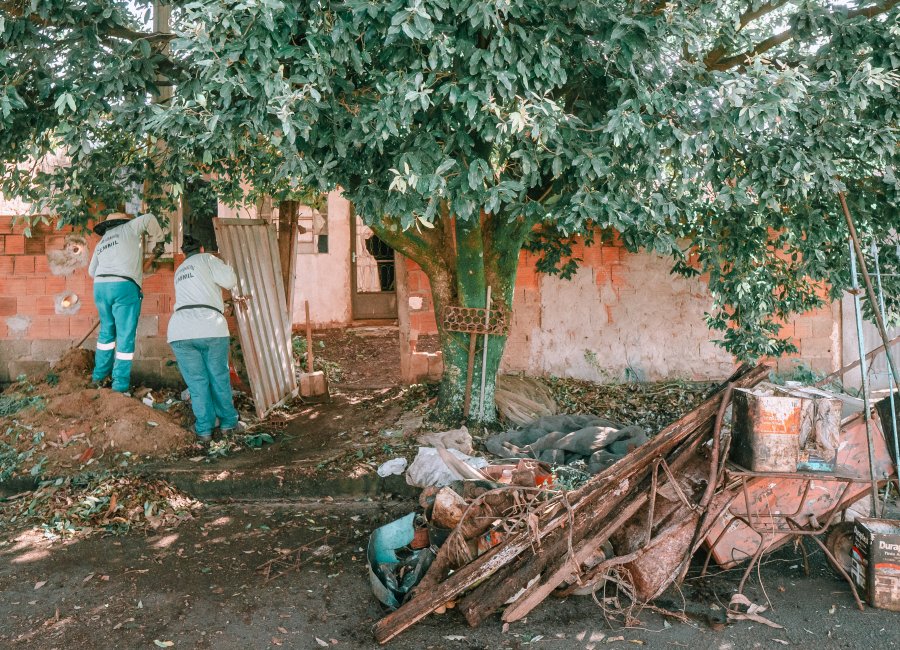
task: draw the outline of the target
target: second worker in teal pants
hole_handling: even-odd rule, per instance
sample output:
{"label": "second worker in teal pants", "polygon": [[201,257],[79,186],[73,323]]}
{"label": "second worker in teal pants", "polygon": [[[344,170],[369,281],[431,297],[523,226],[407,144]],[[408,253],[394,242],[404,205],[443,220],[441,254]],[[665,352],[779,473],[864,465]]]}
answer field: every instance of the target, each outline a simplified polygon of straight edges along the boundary
{"label": "second worker in teal pants", "polygon": [[190,392],[192,409],[195,416],[194,430],[200,443],[208,442],[217,423],[223,433],[243,429],[233,403],[228,360],[230,336],[227,323],[223,314],[224,306],[221,289],[234,290],[237,280],[234,270],[227,264],[211,254],[203,253],[199,242],[186,234],[181,248],[187,257],[175,272],[175,312],[169,322],[167,338],[175,354],[179,369]]}
{"label": "second worker in teal pants", "polygon": [[112,376],[112,390],[125,393],[130,387],[131,366],[134,355],[136,331],[141,308],[144,248],[143,235],[146,234],[151,245],[162,243],[163,233],[155,217],[150,213],[134,219],[123,213],[112,213],[94,227],[94,231],[102,237],[95,249],[89,267],[89,274],[94,280],[94,297],[100,321],[92,380],[96,385]]}

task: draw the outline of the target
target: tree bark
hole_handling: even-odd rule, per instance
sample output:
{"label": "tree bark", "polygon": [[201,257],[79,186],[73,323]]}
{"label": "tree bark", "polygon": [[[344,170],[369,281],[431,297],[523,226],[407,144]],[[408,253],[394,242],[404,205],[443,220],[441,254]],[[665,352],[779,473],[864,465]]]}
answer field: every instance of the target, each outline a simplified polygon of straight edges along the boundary
{"label": "tree bark", "polygon": [[[464,398],[467,373],[469,334],[448,331],[442,326],[446,308],[452,306],[484,308],[488,285],[492,290],[492,309],[502,308],[511,313],[520,250],[531,225],[521,220],[508,220],[502,216],[483,214],[476,222],[463,222],[453,219],[445,209],[434,228],[401,230],[388,223],[379,223],[372,226],[378,236],[404,255],[417,262],[429,278],[444,367],[438,398],[437,411],[445,422],[454,424],[464,421]],[[507,336],[489,335],[488,340],[483,417],[479,417],[484,336],[479,334],[472,380],[471,421],[492,422],[497,418],[494,396],[496,377],[507,340]]]}

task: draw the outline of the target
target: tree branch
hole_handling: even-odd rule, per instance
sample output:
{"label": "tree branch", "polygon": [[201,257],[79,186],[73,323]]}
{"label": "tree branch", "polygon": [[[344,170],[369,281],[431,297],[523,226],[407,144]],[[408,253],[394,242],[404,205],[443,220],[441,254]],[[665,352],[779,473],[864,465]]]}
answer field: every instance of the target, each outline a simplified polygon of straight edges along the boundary
{"label": "tree branch", "polygon": [[[742,14],[739,19],[739,25],[735,33],[740,32],[745,26],[761,17],[770,13],[786,4],[790,0],[773,0],[775,1],[760,6],[756,9],[749,9]],[[708,68],[720,60],[727,53],[727,49],[723,46],[718,46],[709,52],[704,59],[704,65]]]}
{"label": "tree branch", "polygon": [[[707,63],[707,69],[723,71],[743,64],[749,59],[764,53],[794,38],[794,28],[789,28],[764,40],[745,52],[725,58],[720,58],[712,63]],[[889,11],[898,4],[900,0],[887,0],[882,4],[873,5],[847,12],[846,19],[852,19],[858,17],[864,17],[869,19]]]}
{"label": "tree branch", "polygon": [[[34,13],[25,14],[21,3],[7,0],[0,2],[0,10],[15,18],[26,18],[33,24],[39,27],[54,27],[60,29],[76,29],[95,28],[97,23],[89,22],[56,22],[52,20],[45,19]],[[160,32],[143,32],[119,26],[111,26],[104,29],[98,36],[105,36],[134,41],[140,40],[157,41],[167,41],[175,38],[175,34]]]}

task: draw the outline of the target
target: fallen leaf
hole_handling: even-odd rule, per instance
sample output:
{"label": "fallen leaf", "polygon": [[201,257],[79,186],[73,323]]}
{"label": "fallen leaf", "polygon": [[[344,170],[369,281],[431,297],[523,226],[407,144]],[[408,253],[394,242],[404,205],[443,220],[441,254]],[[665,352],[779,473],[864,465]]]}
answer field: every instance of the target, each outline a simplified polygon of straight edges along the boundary
{"label": "fallen leaf", "polygon": [[89,447],[79,456],[78,460],[80,463],[84,463],[91,459],[94,454],[94,447]]}
{"label": "fallen leaf", "polygon": [[445,640],[454,641],[462,641],[466,639],[466,636],[458,635],[448,635],[443,637]]}
{"label": "fallen leaf", "polygon": [[135,621],[135,618],[131,617],[117,624],[111,629],[116,630],[117,630],[121,628],[124,624]]}
{"label": "fallen leaf", "polygon": [[836,612],[836,605],[832,605],[829,611],[829,614],[834,615]]}
{"label": "fallen leaf", "polygon": [[322,647],[328,647],[329,643],[317,637],[315,637],[315,639],[318,645]]}
{"label": "fallen leaf", "polygon": [[[748,620],[763,624],[778,629],[784,629],[782,626],[760,615],[762,612],[766,611],[767,607],[754,604],[743,594],[738,593],[733,595],[730,601],[727,616],[729,620]],[[737,608],[738,605],[747,607],[747,612],[740,612]]]}
{"label": "fallen leaf", "polygon": [[272,636],[271,640],[272,644],[276,646],[282,646],[283,644],[283,640],[277,637]]}
{"label": "fallen leaf", "polygon": [[165,648],[174,646],[174,642],[169,640],[163,641],[156,639],[155,638],[154,643],[155,645],[162,648]]}
{"label": "fallen leaf", "polygon": [[770,640],[783,645],[790,645],[788,641],[780,639],[774,638]]}
{"label": "fallen leaf", "polygon": [[196,456],[194,457],[190,457],[188,460],[192,462],[198,462],[202,461],[207,457],[203,456]]}
{"label": "fallen leaf", "polygon": [[37,590],[41,588],[46,584],[47,584],[47,581],[38,581],[40,582],[36,582],[34,586],[34,590]]}
{"label": "fallen leaf", "polygon": [[607,644],[625,640],[625,636],[619,636],[615,637],[611,637],[606,640]]}
{"label": "fallen leaf", "polygon": [[113,493],[111,496],[109,506],[107,510],[106,515],[108,516],[115,512],[117,505],[117,493]]}
{"label": "fallen leaf", "polygon": [[288,630],[285,628],[281,626],[277,626],[277,631],[283,634],[288,634]]}
{"label": "fallen leaf", "polygon": [[82,580],[82,584],[84,584],[90,581],[95,575],[94,573],[90,573]]}

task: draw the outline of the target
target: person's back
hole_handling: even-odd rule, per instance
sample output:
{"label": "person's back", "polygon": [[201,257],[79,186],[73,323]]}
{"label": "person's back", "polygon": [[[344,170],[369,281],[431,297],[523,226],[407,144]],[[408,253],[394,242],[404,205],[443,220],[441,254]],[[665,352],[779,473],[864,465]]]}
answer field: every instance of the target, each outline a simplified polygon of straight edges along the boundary
{"label": "person's back", "polygon": [[143,236],[146,232],[154,242],[162,239],[162,232],[154,216],[149,213],[106,230],[95,249],[88,272],[96,283],[127,281],[126,277],[135,282],[138,286],[142,285],[143,275]]}
{"label": "person's back", "polygon": [[238,283],[233,269],[215,256],[201,252],[201,244],[189,236],[185,236],[182,248],[187,257],[175,271],[175,312],[169,320],[167,338],[175,354],[179,368],[190,392],[192,409],[196,418],[194,429],[200,442],[209,442],[217,421],[223,432],[241,427],[232,399],[228,359],[230,336],[224,313],[223,289],[233,290]]}
{"label": "person's back", "polygon": [[232,290],[238,281],[232,268],[211,254],[205,253],[196,253],[186,258],[175,272],[175,311],[169,322],[167,337],[168,342],[196,338],[229,337],[228,326],[223,314],[225,308],[221,289]]}
{"label": "person's back", "polygon": [[94,226],[94,230],[101,238],[93,253],[88,270],[94,281],[94,298],[100,321],[92,380],[98,386],[111,376],[113,390],[124,392],[129,389],[132,362],[134,357],[136,330],[141,308],[144,255],[144,234],[151,246],[155,244],[160,252],[163,233],[155,217],[150,213],[133,219],[126,213],[112,213]]}

